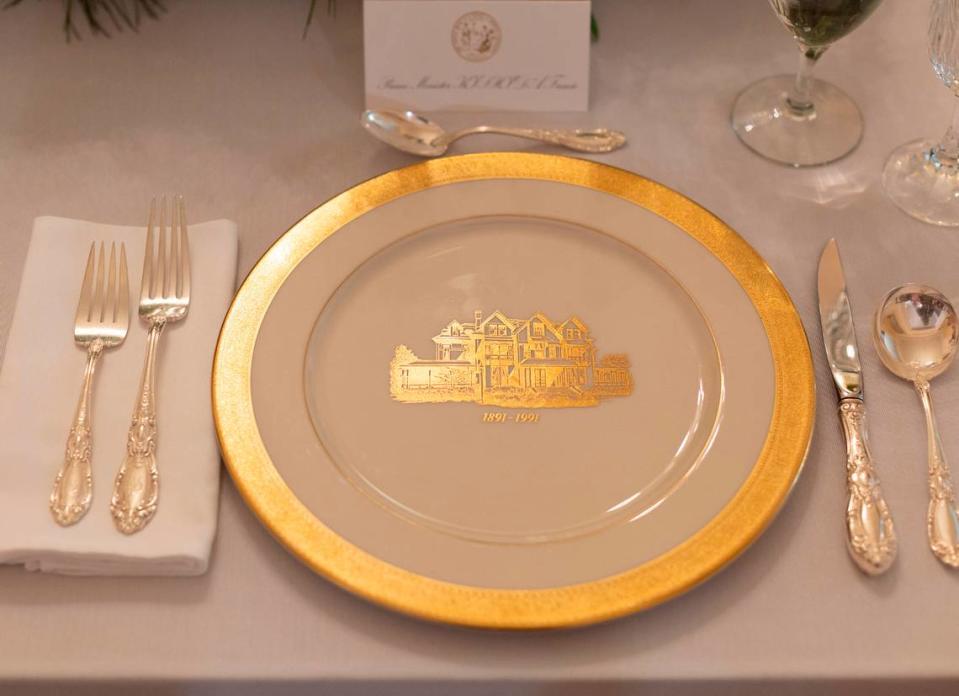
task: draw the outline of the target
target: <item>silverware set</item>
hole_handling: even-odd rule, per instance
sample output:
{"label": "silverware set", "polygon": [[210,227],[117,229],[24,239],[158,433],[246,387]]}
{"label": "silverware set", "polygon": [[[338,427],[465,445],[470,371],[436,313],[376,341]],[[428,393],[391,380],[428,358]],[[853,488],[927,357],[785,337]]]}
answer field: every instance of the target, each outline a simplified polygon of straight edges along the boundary
{"label": "silverware set", "polygon": [[[126,535],[143,530],[156,513],[159,491],[159,471],[157,466],[156,367],[160,337],[165,327],[186,318],[190,302],[190,276],[189,243],[183,197],[174,196],[169,210],[170,226],[166,225],[167,199],[153,200],[150,206],[139,303],[139,316],[147,328],[147,350],[128,435],[125,457],[116,476],[110,507],[115,526]],[[93,495],[92,461],[93,449],[92,424],[92,397],[96,364],[104,349],[117,348],[122,344],[129,330],[129,292],[125,246],[121,243],[118,261],[115,243],[111,245],[109,261],[105,263],[105,248],[101,241],[97,258],[95,242],[90,248],[75,319],[74,341],[88,352],[81,394],[66,446],[65,458],[56,476],[50,499],[50,509],[57,524],[68,526],[79,522],[90,508]]]}
{"label": "silverware set", "polygon": [[[848,500],[846,514],[847,547],[854,562],[865,574],[876,575],[885,572],[895,560],[898,544],[892,518],[883,494],[868,442],[861,364],[841,260],[835,240],[830,240],[821,255],[818,276],[819,308],[825,351],[839,399],[839,414],[846,443]],[[931,550],[943,564],[959,568],[959,516],[949,470],[945,460],[931,402],[929,381],[949,368],[959,345],[959,319],[954,308],[942,294],[926,286],[910,284],[895,288],[885,298],[876,314],[874,326],[874,342],[881,361],[892,373],[913,383],[924,409],[927,431],[930,502],[927,515],[927,531]]]}

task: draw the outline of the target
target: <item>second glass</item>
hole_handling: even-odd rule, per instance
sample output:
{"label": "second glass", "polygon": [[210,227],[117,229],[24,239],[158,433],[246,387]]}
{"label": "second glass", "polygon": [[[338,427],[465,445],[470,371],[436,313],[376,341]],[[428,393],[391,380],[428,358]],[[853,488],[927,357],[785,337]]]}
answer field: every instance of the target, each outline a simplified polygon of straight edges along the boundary
{"label": "second glass", "polygon": [[801,52],[799,70],[795,76],[781,75],[765,78],[747,87],[737,98],[732,111],[732,126],[742,141],[759,154],[772,160],[797,167],[824,164],[840,158],[854,149],[862,138],[863,124],[861,113],[853,100],[836,86],[812,76],[815,64],[828,47],[857,27],[878,5],[881,0],[769,0],[772,8],[797,41]]}
{"label": "second glass", "polygon": [[[952,123],[944,136],[938,141],[926,139],[908,143],[896,149],[886,163],[883,174],[883,185],[888,196],[905,212],[928,223],[944,226],[959,226],[959,104],[955,104]],[[955,95],[959,97],[959,0],[933,0],[928,34],[930,58],[936,73],[942,81]]]}

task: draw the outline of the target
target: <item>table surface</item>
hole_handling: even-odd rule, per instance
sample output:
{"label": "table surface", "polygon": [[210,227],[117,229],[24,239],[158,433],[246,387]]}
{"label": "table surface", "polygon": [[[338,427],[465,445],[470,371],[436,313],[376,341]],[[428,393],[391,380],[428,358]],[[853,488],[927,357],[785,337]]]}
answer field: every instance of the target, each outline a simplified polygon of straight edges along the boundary
{"label": "table surface", "polygon": [[[818,327],[809,326],[819,375],[818,431],[806,469],[786,507],[765,535],[726,571],[687,595],[646,613],[589,629],[537,634],[500,634],[429,625],[372,606],[323,581],[284,552],[249,513],[224,475],[219,533],[209,574],[189,579],[62,578],[0,567],[0,680],[138,679],[219,687],[241,681],[327,684],[342,690],[409,687],[410,693],[430,693],[429,685],[456,683],[479,694],[494,685],[521,691],[561,683],[605,685],[640,681],[667,692],[787,685],[787,689],[864,687],[878,693],[906,678],[934,692],[959,677],[957,575],[943,571],[924,547],[921,505],[897,516],[903,546],[896,569],[878,580],[861,577],[846,557],[841,530],[844,476],[833,398],[818,349]],[[1,14],[0,45],[0,338],[7,335],[33,218],[46,213],[120,224],[143,224],[149,196],[169,190],[186,194],[191,220],[232,217],[240,226],[240,279],[275,238],[315,205],[361,180],[414,161],[366,138],[357,121],[363,105],[360,3],[340,1],[337,17],[321,17],[302,41],[307,2],[172,2],[163,21],[145,23],[140,32],[65,44],[59,29],[61,3],[27,3]],[[887,152],[905,140],[942,131],[948,119],[951,98],[929,68],[925,47],[926,2],[887,0],[864,26],[825,55],[820,74],[845,88],[863,108],[868,125],[860,149],[834,166],[798,171],[765,162],[741,146],[727,125],[730,106],[738,90],[756,78],[793,69],[796,50],[764,2],[595,0],[594,8],[603,36],[593,47],[591,112],[519,118],[551,124],[613,126],[629,133],[631,145],[601,160],[636,171],[682,191],[728,221],[768,259],[807,317],[813,316],[815,262],[824,239],[837,234],[906,234],[930,245],[950,233],[925,226],[898,212],[883,196],[878,175]],[[887,487],[920,488],[911,501],[925,495],[913,465],[884,468]],[[886,408],[873,420],[876,449],[896,437],[897,418]],[[458,150],[516,146],[495,138],[466,140]],[[905,427],[921,427],[912,401]],[[912,454],[922,463],[922,440],[917,429]],[[453,126],[473,119],[457,113],[443,118]],[[489,119],[503,124],[517,119],[494,113]]]}

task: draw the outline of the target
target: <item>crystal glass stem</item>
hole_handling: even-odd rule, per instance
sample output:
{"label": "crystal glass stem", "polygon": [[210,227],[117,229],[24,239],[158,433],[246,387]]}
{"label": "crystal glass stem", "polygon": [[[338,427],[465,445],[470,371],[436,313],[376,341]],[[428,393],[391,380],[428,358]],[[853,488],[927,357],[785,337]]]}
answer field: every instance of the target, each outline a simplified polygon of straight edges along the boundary
{"label": "crystal glass stem", "polygon": [[953,108],[951,123],[949,127],[939,143],[930,154],[930,158],[937,169],[946,169],[955,170],[959,169],[959,98]]}
{"label": "crystal glass stem", "polygon": [[835,161],[855,148],[862,136],[862,117],[855,103],[837,87],[813,76],[815,67],[827,46],[810,47],[799,41],[799,66],[795,74],[770,76],[750,85],[736,99],[731,117],[733,129],[744,143],[758,153],[772,160],[793,166],[813,166]]}
{"label": "crystal glass stem", "polygon": [[814,69],[825,48],[815,49],[801,46],[798,69],[793,86],[786,99],[786,103],[794,115],[798,117],[808,117],[816,113],[811,92],[812,78]]}

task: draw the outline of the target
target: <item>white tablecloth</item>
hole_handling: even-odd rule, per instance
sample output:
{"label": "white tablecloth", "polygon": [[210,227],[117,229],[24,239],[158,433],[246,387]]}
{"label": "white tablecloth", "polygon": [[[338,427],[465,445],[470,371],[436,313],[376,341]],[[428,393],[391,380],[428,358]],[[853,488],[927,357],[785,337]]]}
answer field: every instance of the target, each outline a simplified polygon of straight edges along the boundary
{"label": "white tablecloth", "polygon": [[[865,579],[850,564],[842,540],[843,462],[832,394],[819,349],[818,326],[809,325],[820,387],[818,431],[805,472],[782,515],[752,549],[722,574],[684,597],[641,615],[587,630],[542,634],[491,634],[427,625],[368,605],[321,580],[280,549],[247,510],[228,481],[223,484],[220,531],[208,576],[189,579],[81,579],[40,576],[0,567],[0,680],[132,679],[233,689],[239,681],[265,693],[264,682],[286,681],[291,691],[320,683],[336,693],[448,693],[452,682],[475,694],[506,686],[523,693],[619,693],[626,684],[647,684],[653,693],[760,693],[787,684],[779,693],[887,693],[956,692],[959,675],[959,575],[940,568],[924,545],[924,444],[916,399],[867,361],[874,447],[898,523],[902,548],[897,568],[880,580]],[[357,124],[362,104],[362,53],[359,2],[340,1],[336,19],[319,15],[306,41],[299,40],[308,2],[172,2],[163,20],[111,38],[63,43],[60,3],[26,3],[1,15],[0,38],[0,336],[6,336],[33,216],[51,214],[123,224],[143,224],[150,195],[175,189],[188,197],[192,220],[227,216],[239,223],[241,278],[273,239],[312,207],[358,181],[414,160],[370,141]],[[813,309],[816,258],[826,237],[838,236],[863,251],[857,259],[844,247],[862,339],[869,337],[866,321],[882,289],[920,274],[959,295],[959,277],[948,272],[957,257],[959,232],[934,229],[909,219],[883,197],[878,176],[886,154],[901,142],[944,129],[953,100],[929,67],[925,46],[926,2],[887,0],[863,27],[824,56],[820,72],[855,96],[868,121],[862,146],[851,157],[825,168],[798,172],[763,161],[741,146],[726,124],[732,98],[750,80],[794,67],[796,49],[762,0],[595,0],[602,37],[593,49],[592,112],[541,117],[545,123],[621,127],[632,145],[602,160],[640,172],[688,194],[731,224],[765,255],[808,317]],[[938,384],[942,418],[959,418],[959,379],[955,371]],[[513,145],[513,141],[475,139],[456,149]],[[959,434],[949,431],[944,442],[959,467]],[[907,253],[913,242],[935,259],[927,274],[920,253]],[[442,119],[454,127],[471,119],[452,115]]]}

